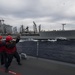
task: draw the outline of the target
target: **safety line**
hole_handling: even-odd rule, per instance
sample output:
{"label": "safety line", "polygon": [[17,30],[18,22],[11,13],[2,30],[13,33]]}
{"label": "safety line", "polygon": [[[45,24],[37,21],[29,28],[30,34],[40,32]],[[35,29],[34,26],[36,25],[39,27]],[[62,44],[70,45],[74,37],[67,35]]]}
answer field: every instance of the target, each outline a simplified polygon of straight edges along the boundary
{"label": "safety line", "polygon": [[[22,75],[22,74],[14,72],[14,71],[9,70],[8,73],[14,75]],[[0,67],[0,71],[5,72],[5,70],[1,68]]]}

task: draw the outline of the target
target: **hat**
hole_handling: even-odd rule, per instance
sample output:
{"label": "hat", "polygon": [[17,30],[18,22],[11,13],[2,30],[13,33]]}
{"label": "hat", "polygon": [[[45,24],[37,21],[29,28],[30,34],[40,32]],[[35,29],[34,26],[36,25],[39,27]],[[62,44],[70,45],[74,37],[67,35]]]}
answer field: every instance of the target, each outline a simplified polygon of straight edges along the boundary
{"label": "hat", "polygon": [[10,36],[10,35],[6,37],[6,41],[11,41],[13,39],[12,36]]}
{"label": "hat", "polygon": [[0,40],[1,39],[4,37],[0,36]]}

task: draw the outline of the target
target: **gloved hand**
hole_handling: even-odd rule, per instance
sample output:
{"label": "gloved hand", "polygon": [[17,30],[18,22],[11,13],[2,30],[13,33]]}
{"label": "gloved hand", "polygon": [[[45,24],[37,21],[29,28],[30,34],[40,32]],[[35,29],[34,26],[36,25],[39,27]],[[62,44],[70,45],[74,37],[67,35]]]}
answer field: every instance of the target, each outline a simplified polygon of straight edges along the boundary
{"label": "gloved hand", "polygon": [[17,37],[15,38],[20,39],[20,34],[17,34]]}

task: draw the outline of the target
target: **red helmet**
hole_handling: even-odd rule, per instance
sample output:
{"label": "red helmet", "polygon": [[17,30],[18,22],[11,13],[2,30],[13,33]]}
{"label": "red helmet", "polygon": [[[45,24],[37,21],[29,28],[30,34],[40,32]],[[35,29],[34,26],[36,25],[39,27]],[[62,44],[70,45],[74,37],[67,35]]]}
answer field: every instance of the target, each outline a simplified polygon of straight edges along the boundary
{"label": "red helmet", "polygon": [[1,39],[4,37],[0,36],[0,40]]}
{"label": "red helmet", "polygon": [[12,36],[7,36],[6,39],[6,41],[11,41],[13,39]]}

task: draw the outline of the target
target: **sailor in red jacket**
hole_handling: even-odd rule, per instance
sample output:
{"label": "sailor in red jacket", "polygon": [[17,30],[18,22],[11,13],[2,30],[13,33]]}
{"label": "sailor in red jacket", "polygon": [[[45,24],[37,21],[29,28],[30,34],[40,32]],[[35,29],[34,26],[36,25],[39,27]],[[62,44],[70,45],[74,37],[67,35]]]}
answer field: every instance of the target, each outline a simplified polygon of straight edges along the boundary
{"label": "sailor in red jacket", "polygon": [[5,50],[6,52],[8,61],[6,61],[5,66],[5,72],[8,72],[8,68],[10,65],[12,61],[13,57],[15,57],[18,63],[18,65],[21,65],[20,61],[20,57],[17,51],[16,44],[17,43],[19,42],[20,38],[21,37],[17,37],[15,41],[15,38],[13,41],[13,39],[9,34],[6,38]]}
{"label": "sailor in red jacket", "polygon": [[5,62],[5,51],[4,53],[5,47],[5,43],[3,42],[3,38],[4,37],[0,36],[0,56],[1,64],[2,66]]}

